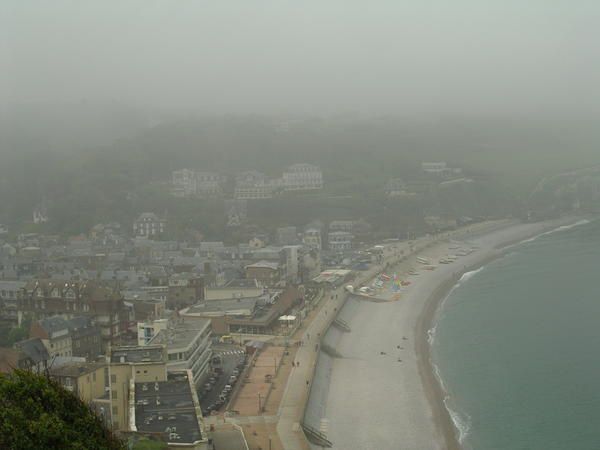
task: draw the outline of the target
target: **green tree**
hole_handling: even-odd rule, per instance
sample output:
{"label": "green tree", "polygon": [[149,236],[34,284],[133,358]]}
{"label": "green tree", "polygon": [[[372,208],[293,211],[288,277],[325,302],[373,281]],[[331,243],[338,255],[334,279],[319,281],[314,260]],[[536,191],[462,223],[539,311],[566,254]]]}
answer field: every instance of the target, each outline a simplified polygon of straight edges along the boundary
{"label": "green tree", "polygon": [[52,380],[27,371],[17,370],[10,374],[0,374],[0,448],[25,450],[34,449],[108,449],[125,450],[125,444],[113,436],[91,409],[77,397]]}

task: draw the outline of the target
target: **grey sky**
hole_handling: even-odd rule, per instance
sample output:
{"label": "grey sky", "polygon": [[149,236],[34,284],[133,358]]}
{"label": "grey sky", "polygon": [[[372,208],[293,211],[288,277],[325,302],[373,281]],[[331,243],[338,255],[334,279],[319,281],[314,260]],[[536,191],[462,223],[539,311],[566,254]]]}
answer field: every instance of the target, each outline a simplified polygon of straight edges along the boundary
{"label": "grey sky", "polygon": [[596,1],[567,0],[500,0],[392,1],[310,0],[295,1],[239,0],[176,0],[164,1],[142,0],[50,1],[2,0],[0,7],[0,93],[5,108],[24,103],[58,104],[83,102],[194,110],[204,113],[312,113],[323,114],[343,112],[384,113],[477,113],[598,112],[600,3]]}

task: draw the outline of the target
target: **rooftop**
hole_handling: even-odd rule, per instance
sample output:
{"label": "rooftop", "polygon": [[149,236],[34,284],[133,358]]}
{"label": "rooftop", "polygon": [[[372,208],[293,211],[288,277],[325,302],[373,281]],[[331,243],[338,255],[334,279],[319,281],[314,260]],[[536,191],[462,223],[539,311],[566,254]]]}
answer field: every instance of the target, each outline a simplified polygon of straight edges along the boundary
{"label": "rooftop", "polygon": [[70,362],[57,367],[53,366],[51,372],[53,376],[57,376],[76,377],[92,372],[107,365],[103,363]]}
{"label": "rooftop", "polygon": [[174,327],[169,327],[168,329],[159,331],[149,342],[150,345],[159,344],[167,345],[168,350],[180,349],[193,343],[198,334],[203,332],[208,328],[210,328],[210,320],[198,318],[187,318],[185,321],[176,323]]}
{"label": "rooftop", "polygon": [[206,302],[198,303],[190,307],[186,312],[187,314],[218,313],[228,314],[226,312],[233,312],[241,310],[247,310],[254,311],[260,299],[265,299],[264,295],[257,297],[252,297],[217,300],[211,300]]}
{"label": "rooftop", "polygon": [[203,439],[197,415],[197,407],[195,403],[187,377],[179,377],[164,382],[146,383],[135,383],[135,424],[138,432],[159,433],[165,433],[168,442],[177,443],[192,443]]}
{"label": "rooftop", "polygon": [[160,362],[164,361],[163,350],[164,352],[164,347],[160,345],[148,345],[146,346],[126,346],[116,347],[111,353],[111,362],[116,363],[137,363]]}
{"label": "rooftop", "polygon": [[263,268],[267,269],[276,270],[279,268],[279,264],[275,262],[267,261],[263,260],[252,264],[247,265],[246,268]]}

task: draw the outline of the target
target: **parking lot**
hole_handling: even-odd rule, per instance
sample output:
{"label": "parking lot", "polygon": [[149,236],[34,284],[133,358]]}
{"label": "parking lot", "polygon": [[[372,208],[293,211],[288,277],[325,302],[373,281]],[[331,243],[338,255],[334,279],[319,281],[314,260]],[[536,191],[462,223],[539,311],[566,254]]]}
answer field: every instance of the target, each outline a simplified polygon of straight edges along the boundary
{"label": "parking lot", "polygon": [[199,388],[198,393],[203,415],[208,415],[215,411],[220,410],[228,403],[231,391],[226,393],[224,391],[227,385],[231,386],[231,390],[239,380],[234,380],[229,377],[234,376],[236,369],[238,373],[238,378],[244,367],[246,359],[245,351],[237,345],[227,344],[218,344],[213,347],[213,357],[221,357],[221,364],[217,366],[222,369],[222,373],[215,375],[209,391],[205,386]]}

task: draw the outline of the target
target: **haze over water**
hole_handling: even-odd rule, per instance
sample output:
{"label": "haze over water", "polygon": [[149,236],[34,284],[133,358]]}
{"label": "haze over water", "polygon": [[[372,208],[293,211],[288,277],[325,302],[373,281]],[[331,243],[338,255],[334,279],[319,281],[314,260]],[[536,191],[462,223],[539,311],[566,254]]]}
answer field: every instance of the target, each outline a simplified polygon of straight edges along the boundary
{"label": "haze over water", "polygon": [[549,234],[515,247],[504,257],[492,263],[457,287],[445,301],[439,314],[432,353],[449,397],[448,404],[460,420],[465,448],[479,450],[502,449],[555,450],[600,448],[600,358],[597,353],[600,346],[600,287],[598,283],[598,262],[600,258],[600,220],[591,223]]}

